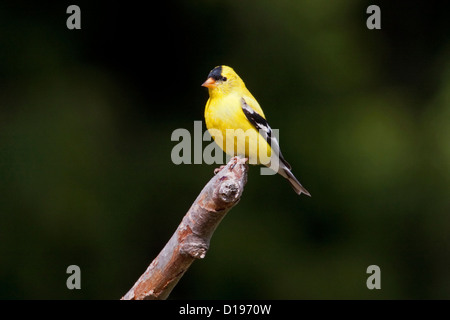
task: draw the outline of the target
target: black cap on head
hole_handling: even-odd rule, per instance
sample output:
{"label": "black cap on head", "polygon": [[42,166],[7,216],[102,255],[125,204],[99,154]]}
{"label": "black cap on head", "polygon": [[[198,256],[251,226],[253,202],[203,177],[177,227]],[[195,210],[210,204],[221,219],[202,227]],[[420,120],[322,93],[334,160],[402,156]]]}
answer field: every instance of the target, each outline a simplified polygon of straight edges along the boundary
{"label": "black cap on head", "polygon": [[222,74],[222,66],[217,66],[209,73],[208,78],[212,78],[217,81],[223,79]]}

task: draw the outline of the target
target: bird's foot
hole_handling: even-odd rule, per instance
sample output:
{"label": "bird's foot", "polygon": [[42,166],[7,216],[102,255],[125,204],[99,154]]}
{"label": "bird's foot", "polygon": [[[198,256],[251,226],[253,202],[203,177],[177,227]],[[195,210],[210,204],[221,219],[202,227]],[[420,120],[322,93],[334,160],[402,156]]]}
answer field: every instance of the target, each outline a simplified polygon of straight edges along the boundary
{"label": "bird's foot", "polygon": [[[250,160],[247,158],[243,158],[235,156],[230,160],[230,163],[232,159],[233,162],[230,167],[230,170],[233,170],[236,165],[237,164],[239,160],[243,159],[245,164],[246,163]],[[214,174],[216,175],[218,173],[228,165],[222,165],[218,168],[214,169]]]}
{"label": "bird's foot", "polygon": [[238,161],[242,159],[243,161],[244,159],[244,163],[246,163],[250,160],[248,158],[244,158],[236,156],[237,157],[233,157],[234,163],[230,166],[230,170],[233,170],[235,166],[238,162]]}

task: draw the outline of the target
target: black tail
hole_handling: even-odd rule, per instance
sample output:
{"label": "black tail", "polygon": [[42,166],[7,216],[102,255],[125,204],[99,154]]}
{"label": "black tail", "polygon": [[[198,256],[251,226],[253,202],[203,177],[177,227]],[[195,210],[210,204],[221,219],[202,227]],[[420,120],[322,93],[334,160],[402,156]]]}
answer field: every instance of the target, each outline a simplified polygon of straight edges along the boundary
{"label": "black tail", "polygon": [[296,193],[299,195],[302,193],[303,193],[306,195],[311,197],[310,193],[305,189],[292,173],[289,169],[285,168],[284,171],[286,175],[286,177]]}

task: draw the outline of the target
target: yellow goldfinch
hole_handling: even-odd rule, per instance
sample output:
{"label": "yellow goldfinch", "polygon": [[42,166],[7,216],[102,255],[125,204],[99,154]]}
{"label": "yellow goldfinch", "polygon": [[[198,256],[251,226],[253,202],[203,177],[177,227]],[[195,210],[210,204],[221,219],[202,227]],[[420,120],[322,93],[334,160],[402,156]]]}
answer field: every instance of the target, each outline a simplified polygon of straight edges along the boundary
{"label": "yellow goldfinch", "polygon": [[[205,120],[208,130],[215,141],[225,152],[231,156],[241,155],[249,159],[249,164],[263,164],[272,168],[275,163],[276,171],[288,180],[297,194],[303,193],[310,196],[309,192],[304,188],[291,172],[291,167],[281,154],[277,139],[272,135],[272,131],[259,104],[246,87],[243,81],[232,68],[224,65],[214,68],[209,74],[207,80],[201,85],[208,88],[209,96],[205,110]],[[265,155],[268,161],[261,161]]]}

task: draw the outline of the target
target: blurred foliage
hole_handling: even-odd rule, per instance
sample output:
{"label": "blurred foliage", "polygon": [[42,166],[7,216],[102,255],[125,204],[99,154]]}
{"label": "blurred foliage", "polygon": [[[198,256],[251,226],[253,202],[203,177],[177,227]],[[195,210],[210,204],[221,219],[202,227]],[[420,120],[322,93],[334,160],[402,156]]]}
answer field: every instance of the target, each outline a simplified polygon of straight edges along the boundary
{"label": "blurred foliage", "polygon": [[[263,176],[252,166],[243,198],[217,229],[205,260],[194,263],[173,292],[170,298],[205,299],[243,298],[252,299],[393,299],[450,298],[450,28],[444,2],[430,1],[254,1],[160,1],[147,8],[140,2],[77,2],[82,12],[82,30],[66,29],[66,7],[73,3],[35,1],[28,4],[2,1],[0,11],[0,299],[117,299],[127,292],[169,238],[202,187],[212,176],[214,165],[174,165],[170,160],[172,130],[183,127],[192,132],[194,120],[202,120],[207,93],[200,85],[214,66],[224,63],[235,68],[262,105],[272,127],[280,129],[280,144],[297,177],[311,193],[313,198],[298,197],[281,176]],[[378,3],[382,13],[382,30],[366,29],[366,7]],[[82,290],[66,289],[66,267],[72,264],[81,266]],[[382,290],[368,290],[366,268],[373,263],[381,267]]]}

